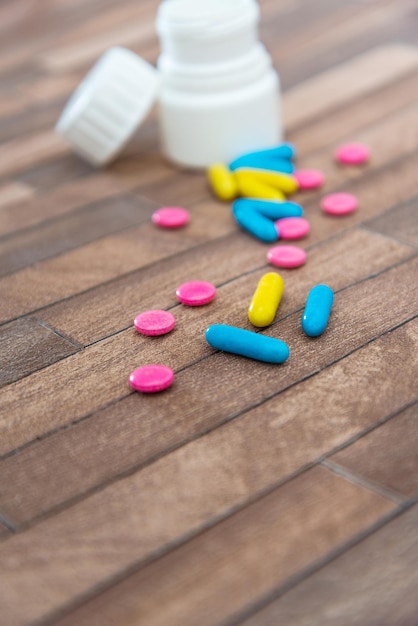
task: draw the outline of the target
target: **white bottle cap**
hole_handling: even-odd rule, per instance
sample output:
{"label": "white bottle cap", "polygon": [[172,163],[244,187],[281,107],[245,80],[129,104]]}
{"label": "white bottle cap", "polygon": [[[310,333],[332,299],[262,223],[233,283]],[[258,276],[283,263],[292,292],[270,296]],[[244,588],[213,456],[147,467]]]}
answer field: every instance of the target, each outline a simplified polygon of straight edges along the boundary
{"label": "white bottle cap", "polygon": [[103,55],[77,88],[66,105],[56,126],[56,131],[70,143],[76,152],[95,165],[103,165],[113,159],[130,139],[145,118],[157,98],[158,82],[158,71],[133,52],[125,48],[115,47],[110,49]]}

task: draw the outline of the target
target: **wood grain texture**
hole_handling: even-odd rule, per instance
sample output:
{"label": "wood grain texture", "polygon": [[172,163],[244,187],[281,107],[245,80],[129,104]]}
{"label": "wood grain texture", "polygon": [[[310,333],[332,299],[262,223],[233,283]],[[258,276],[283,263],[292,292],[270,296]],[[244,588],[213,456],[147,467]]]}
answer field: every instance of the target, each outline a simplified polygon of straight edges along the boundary
{"label": "wood grain texture", "polygon": [[374,230],[398,239],[418,248],[418,205],[417,201],[413,201],[403,206],[399,207],[369,222],[368,227]]}
{"label": "wood grain texture", "polygon": [[214,212],[209,212],[206,205],[195,210],[193,220],[190,225],[180,231],[171,231],[158,228],[149,220],[125,232],[113,234],[78,248],[19,271],[10,276],[3,277],[0,282],[9,298],[2,301],[0,305],[4,320],[23,314],[51,303],[81,292],[171,256],[190,247],[218,237],[225,233],[236,229],[231,216],[222,205],[218,207],[219,221],[214,222]]}
{"label": "wood grain texture", "polygon": [[141,186],[145,181],[149,184],[157,180],[163,180],[172,169],[168,167],[162,167],[161,158],[152,157],[148,155],[147,159],[140,162],[136,169],[126,167],[123,161],[107,171],[98,173],[73,181],[63,183],[52,190],[28,201],[22,201],[12,207],[3,208],[0,212],[0,232],[1,236],[62,216],[79,209],[91,203],[113,197]]}
{"label": "wood grain texture", "polygon": [[280,71],[282,83],[286,89],[290,88],[318,73],[350,60],[355,56],[366,52],[371,49],[388,43],[396,37],[400,30],[406,30],[411,19],[414,15],[415,6],[413,2],[392,2],[392,0],[378,0],[371,2],[316,2],[310,5],[303,3],[299,4],[299,13],[293,15],[299,22],[299,28],[290,28],[281,15],[275,12],[271,18],[264,19],[262,30],[263,39],[273,52],[273,58]]}
{"label": "wood grain texture", "polygon": [[[327,184],[318,192],[296,194],[312,227],[302,244],[309,254],[305,267],[282,271],[287,287],[274,325],[260,332],[287,340],[292,352],[288,364],[273,366],[215,352],[203,340],[207,325],[222,322],[249,328],[246,310],[258,279],[272,268],[266,264],[267,247],[237,228],[227,204],[213,199],[204,173],[176,168],[162,156],[155,108],[116,161],[100,172],[78,157],[52,130],[67,98],[103,50],[112,45],[126,45],[153,64],[160,53],[153,20],[160,0],[18,0],[0,5],[0,337],[6,385],[0,391],[0,620],[10,626],[169,624],[227,626],[247,620],[299,626],[311,615],[310,623],[379,624],[401,620],[412,626],[418,606],[410,591],[416,583],[412,523],[393,525],[388,521],[415,503],[416,493],[415,419],[418,328],[416,201],[418,158],[418,64],[417,9],[415,0],[315,0],[261,0],[261,36],[281,76],[286,140],[296,142],[298,166],[324,169]],[[336,291],[329,327],[321,338],[311,341],[301,332],[300,319],[308,289],[324,281]],[[151,362],[167,363],[176,371],[176,381],[168,392],[150,397],[132,393],[126,381],[132,368]],[[178,323],[167,337],[145,338],[134,332],[131,321],[139,311],[154,307],[172,310]],[[193,277],[217,284],[217,299],[207,307],[192,309],[177,304],[175,288]],[[188,228],[170,233],[154,228],[149,219],[153,207],[167,204],[185,205],[193,217]],[[319,208],[323,193],[348,190],[359,198],[359,211],[343,219],[327,218]],[[340,167],[332,159],[337,144],[352,141],[366,142],[373,156],[366,167]],[[384,524],[393,531],[373,545],[390,563],[349,548]],[[319,584],[307,593],[307,615],[291,612],[303,606],[303,595],[282,594],[317,579]],[[345,551],[354,558],[346,569],[335,556]]]}
{"label": "wood grain texture", "polygon": [[120,623],[128,626],[143,622],[151,626],[194,624],[208,626],[225,620],[252,603],[320,556],[336,548],[353,535],[362,531],[393,508],[392,504],[365,490],[319,468],[315,468],[219,524],[168,555],[147,566],[66,619],[55,621],[57,626],[76,622],[80,626],[88,624],[94,619],[105,625]]}
{"label": "wood grain texture", "polygon": [[[176,385],[166,394],[151,398],[132,395],[66,431],[2,461],[0,510],[13,521],[21,523],[115,476],[142,464],[246,411],[250,411],[242,421],[250,436],[244,445],[245,434],[239,425],[226,428],[226,434],[212,435],[219,445],[202,444],[209,459],[214,456],[213,450],[224,450],[228,445],[228,434],[241,445],[250,455],[251,441],[265,450],[263,456],[268,457],[272,431],[281,427],[280,414],[289,425],[291,457],[281,455],[274,463],[284,461],[283,472],[290,472],[322,455],[327,447],[334,448],[376,421],[380,411],[386,416],[416,398],[415,378],[416,358],[416,321],[376,342],[370,352],[363,347],[365,363],[356,352],[328,370],[295,388],[296,383],[330,365],[360,345],[366,344],[386,327],[377,328],[375,318],[385,325],[380,312],[386,306],[380,303],[381,286],[388,281],[401,283],[401,272],[394,270],[338,294],[334,318],[326,341],[315,342],[303,336],[300,330],[300,311],[278,322],[268,334],[278,335],[288,342],[292,350],[291,361],[279,368],[223,354],[215,354],[178,373]],[[211,353],[203,340],[203,332],[209,320],[196,313],[196,326],[188,327],[190,334],[182,350],[175,341],[175,348],[163,347],[168,342],[144,342],[142,353],[150,352],[143,362],[163,362],[175,368],[184,367],[179,358],[195,360]],[[109,391],[122,398],[126,388],[126,377],[118,376],[130,356],[128,346],[122,344],[124,359],[111,368],[107,354],[94,364],[90,358],[88,362],[93,372],[105,362],[102,372],[103,384],[99,399],[91,394],[92,373],[73,366],[73,376],[82,374],[86,389],[82,399],[85,413],[99,407]],[[45,415],[49,406],[64,404],[75,414],[70,395],[72,384],[68,370],[69,387],[51,397],[47,390],[50,372],[46,372],[42,382],[45,403],[36,414],[27,415],[21,437],[40,430],[42,424],[65,423],[65,416]],[[9,409],[9,420],[4,422],[4,428],[24,412],[20,405]],[[306,416],[312,413],[313,431],[308,430],[307,441],[301,435]],[[316,421],[329,411],[330,420],[322,431]],[[266,418],[272,426],[265,425],[266,439],[255,435]],[[398,367],[403,357],[410,360],[409,375]],[[358,318],[346,321],[354,301],[358,310]],[[24,487],[24,477],[29,473],[34,477],[30,489]],[[357,396],[356,390],[376,389],[376,393]],[[403,318],[395,309],[395,297],[393,303],[386,303],[391,313]],[[405,283],[417,266],[409,265]],[[12,495],[17,491],[22,494],[22,501],[16,501]],[[342,381],[332,394],[333,379]],[[381,402],[374,397],[382,387],[388,394],[380,393]],[[239,478],[243,479],[244,464],[240,463]],[[262,406],[252,419],[253,410],[261,402]],[[383,343],[388,354],[382,363]],[[393,395],[393,385],[398,385],[399,394]],[[275,464],[271,476],[281,470]],[[404,356],[396,355],[401,344]],[[274,448],[271,452],[273,460],[278,450]],[[76,448],[79,452],[75,460],[73,452]],[[228,452],[224,461],[231,461]],[[313,438],[318,429],[318,441]],[[132,337],[126,337],[133,346]],[[92,450],[92,441],[98,449]],[[99,346],[89,349],[96,352]]]}
{"label": "wood grain texture", "polygon": [[23,268],[48,258],[58,256],[66,252],[102,238],[110,234],[126,230],[150,220],[151,212],[160,206],[135,196],[119,195],[118,197],[85,206],[79,211],[71,214],[48,222],[42,226],[34,229],[29,229],[9,238],[0,244],[0,276],[15,272]]}
{"label": "wood grain texture", "polygon": [[31,135],[5,143],[0,146],[0,175],[3,176],[13,174],[42,161],[56,158],[63,154],[68,153],[68,148],[60,137],[50,130]]}
{"label": "wood grain texture", "polygon": [[418,461],[417,454],[418,438],[416,425],[418,414],[418,406],[415,404],[353,444],[332,457],[332,461],[367,479],[390,489],[410,498],[418,495],[418,486],[417,469]]}
{"label": "wood grain texture", "polygon": [[0,327],[0,349],[1,353],[0,386],[16,381],[65,357],[75,353],[78,349],[77,345],[54,332],[34,319],[27,318],[15,321]]}
{"label": "wood grain texture", "polygon": [[415,625],[417,612],[416,590],[418,582],[418,544],[416,531],[418,519],[418,506],[405,513],[343,555],[271,604],[248,619],[240,622],[243,626],[272,626],[278,624],[285,624],[291,626],[332,626],[337,623],[342,626],[356,626],[361,623],[370,626],[380,626],[384,624]]}
{"label": "wood grain texture", "polygon": [[20,183],[15,182],[4,185],[0,188],[0,213],[2,216],[4,209],[8,206],[13,205],[22,200],[29,198],[33,196],[33,189],[27,185]]}
{"label": "wood grain texture", "polygon": [[385,120],[386,117],[417,101],[416,85],[418,78],[417,73],[413,71],[362,97],[354,103],[350,102],[328,113],[326,117],[316,118],[312,121],[304,124],[299,128],[297,126],[289,130],[288,137],[297,146],[299,151],[306,156],[310,153],[326,147],[331,148],[338,142],[342,142],[345,136],[351,138],[353,134],[365,129],[370,125],[375,126]]}
{"label": "wood grain texture", "polygon": [[413,70],[418,68],[418,52],[415,47],[398,44],[391,44],[367,52],[332,69],[326,71],[319,77],[308,80],[288,91],[284,106],[284,119],[286,128],[291,128],[336,107],[345,101],[364,95],[389,83],[394,79]]}

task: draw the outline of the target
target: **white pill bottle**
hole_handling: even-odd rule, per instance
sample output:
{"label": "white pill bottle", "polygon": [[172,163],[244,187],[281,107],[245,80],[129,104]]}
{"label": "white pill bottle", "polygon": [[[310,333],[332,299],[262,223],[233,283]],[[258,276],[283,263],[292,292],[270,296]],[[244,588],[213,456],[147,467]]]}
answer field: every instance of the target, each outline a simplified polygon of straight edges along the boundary
{"label": "white pill bottle", "polygon": [[256,0],[164,0],[159,7],[156,24],[161,46],[161,54],[158,61],[159,79],[158,99],[161,141],[164,154],[172,161],[182,166],[197,168],[205,167],[215,162],[228,162],[243,153],[272,146],[282,139],[279,79],[270,57],[258,36],[259,8]]}

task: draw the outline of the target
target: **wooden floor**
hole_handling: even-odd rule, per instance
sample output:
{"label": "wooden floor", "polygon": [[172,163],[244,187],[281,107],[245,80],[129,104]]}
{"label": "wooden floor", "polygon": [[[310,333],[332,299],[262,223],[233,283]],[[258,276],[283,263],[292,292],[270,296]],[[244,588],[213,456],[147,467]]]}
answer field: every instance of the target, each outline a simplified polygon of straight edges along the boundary
{"label": "wooden floor", "polygon": [[[160,157],[155,119],[151,117],[116,164],[99,173],[75,156],[52,130],[65,101],[88,67],[109,45],[124,44],[154,63],[159,52],[153,24],[157,0],[11,0],[0,4],[0,309],[1,381],[0,404],[0,626],[47,625],[88,626],[418,626],[418,252],[418,0],[263,0],[261,33],[282,76],[286,139],[297,145],[300,167],[321,167],[328,177],[325,191],[344,190],[358,195],[360,206],[354,215],[341,219],[322,216],[317,192],[297,196],[311,224],[305,267],[281,272],[287,286],[277,319],[265,334],[282,337],[291,347],[291,358],[284,366],[268,365],[212,351],[204,341],[204,329],[213,322],[249,327],[245,312],[259,277],[268,270],[265,246],[238,229],[227,206],[212,198],[204,174],[177,170]],[[301,313],[308,290],[319,281],[331,285],[336,294],[330,325],[322,337],[311,341],[300,330]],[[165,393],[147,397],[130,392],[127,381],[131,369],[150,362],[162,362],[176,370],[176,383]],[[178,327],[169,336],[150,339],[136,335],[131,324],[135,314],[150,308],[172,309]],[[175,287],[191,278],[215,282],[219,293],[213,304],[192,310],[176,303]],[[189,228],[174,232],[160,231],[149,222],[152,210],[164,204],[184,205],[193,215]],[[342,141],[365,141],[373,158],[367,167],[349,169],[336,166],[331,155]]]}

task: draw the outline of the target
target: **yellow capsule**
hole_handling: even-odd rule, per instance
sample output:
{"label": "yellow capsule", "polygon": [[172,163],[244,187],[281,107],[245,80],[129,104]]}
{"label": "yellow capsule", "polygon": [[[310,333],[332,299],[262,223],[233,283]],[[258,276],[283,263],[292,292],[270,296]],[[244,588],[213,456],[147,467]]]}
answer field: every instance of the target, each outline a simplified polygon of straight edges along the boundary
{"label": "yellow capsule", "polygon": [[227,201],[235,199],[238,195],[238,188],[235,174],[229,170],[227,166],[221,163],[215,163],[208,168],[208,176],[211,187],[214,193],[221,199]]}
{"label": "yellow capsule", "polygon": [[280,200],[285,201],[285,195],[278,189],[259,180],[253,176],[246,173],[241,170],[236,170],[235,175],[238,185],[238,189],[241,196],[260,199]]}
{"label": "yellow capsule", "polygon": [[244,176],[249,176],[261,182],[272,186],[289,195],[295,193],[299,187],[298,183],[295,177],[290,174],[262,169],[248,168],[240,168],[234,173]]}
{"label": "yellow capsule", "polygon": [[257,327],[265,327],[271,324],[274,319],[284,291],[284,280],[280,275],[274,272],[270,272],[262,276],[253,295],[248,312],[248,317],[251,323]]}

